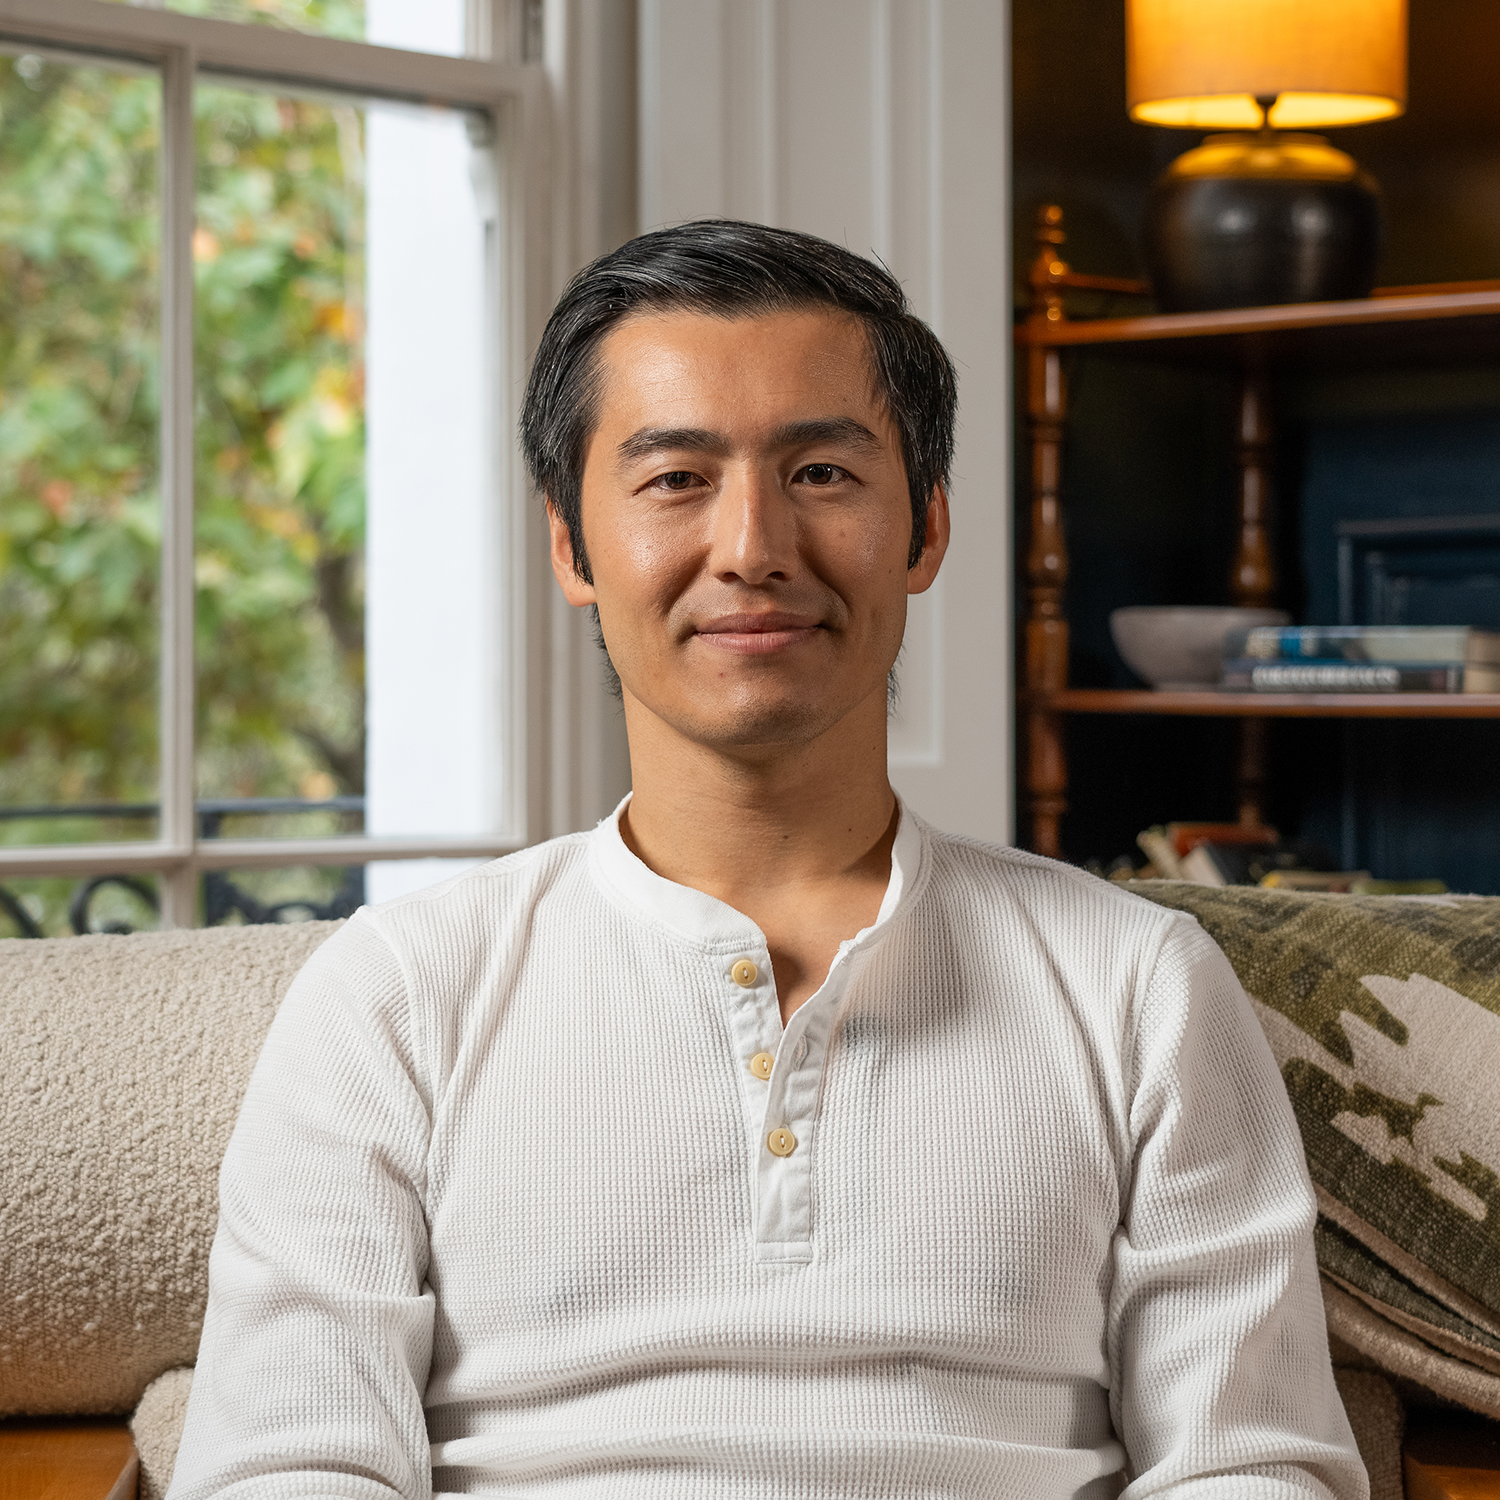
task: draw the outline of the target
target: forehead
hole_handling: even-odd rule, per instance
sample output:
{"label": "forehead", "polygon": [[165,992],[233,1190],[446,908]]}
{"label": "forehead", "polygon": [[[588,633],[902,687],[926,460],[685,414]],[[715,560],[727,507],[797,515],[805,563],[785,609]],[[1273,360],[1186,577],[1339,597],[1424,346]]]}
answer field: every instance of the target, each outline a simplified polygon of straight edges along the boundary
{"label": "forehead", "polygon": [[739,426],[783,423],[810,415],[846,415],[884,426],[884,405],[876,388],[870,346],[863,325],[855,317],[829,309],[799,309],[732,318],[679,310],[632,315],[610,331],[600,347],[601,386],[598,429],[650,425]]}

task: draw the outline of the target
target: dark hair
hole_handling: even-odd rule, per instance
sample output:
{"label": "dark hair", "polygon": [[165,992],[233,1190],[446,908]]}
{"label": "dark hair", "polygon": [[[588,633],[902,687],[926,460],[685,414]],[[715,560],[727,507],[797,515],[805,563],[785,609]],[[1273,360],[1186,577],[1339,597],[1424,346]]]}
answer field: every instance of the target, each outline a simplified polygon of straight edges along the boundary
{"label": "dark hair", "polygon": [[935,334],[909,310],[901,286],[886,269],[832,242],[807,234],[740,221],[702,220],[641,235],[580,271],[562,294],[544,330],[529,378],[520,425],[523,451],[535,484],[550,500],[570,531],[576,570],[585,581],[592,581],[582,533],[581,496],[584,455],[598,415],[598,347],[612,328],[634,313],[684,308],[726,318],[824,306],[858,317],[868,336],[876,381],[899,435],[911,500],[913,527],[908,566],[915,566],[923,550],[928,503],[934,484],[948,482],[956,412],[956,383],[952,362]]}

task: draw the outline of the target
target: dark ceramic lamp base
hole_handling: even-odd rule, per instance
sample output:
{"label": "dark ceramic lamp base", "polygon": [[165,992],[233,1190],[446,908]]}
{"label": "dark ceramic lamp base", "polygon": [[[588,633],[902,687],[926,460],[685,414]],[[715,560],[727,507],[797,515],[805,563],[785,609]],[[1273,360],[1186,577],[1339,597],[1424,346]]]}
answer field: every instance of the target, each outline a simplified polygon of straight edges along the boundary
{"label": "dark ceramic lamp base", "polygon": [[1382,232],[1378,185],[1352,159],[1316,135],[1266,131],[1209,136],[1201,146],[1177,159],[1153,187],[1145,225],[1146,255],[1153,290],[1161,310],[1172,313],[1365,297],[1373,288]]}

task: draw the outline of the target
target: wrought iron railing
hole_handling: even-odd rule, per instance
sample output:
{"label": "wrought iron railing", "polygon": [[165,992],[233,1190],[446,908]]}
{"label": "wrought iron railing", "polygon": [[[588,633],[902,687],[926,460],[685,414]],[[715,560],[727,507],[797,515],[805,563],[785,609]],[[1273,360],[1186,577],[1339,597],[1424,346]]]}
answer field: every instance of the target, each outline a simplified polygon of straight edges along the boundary
{"label": "wrought iron railing", "polygon": [[[206,926],[220,925],[236,914],[246,923],[257,924],[297,920],[327,920],[350,916],[365,901],[365,869],[362,864],[341,867],[341,883],[328,901],[300,898],[266,904],[234,882],[228,871],[210,870],[202,872],[203,921]],[[365,799],[356,795],[317,800],[280,798],[206,799],[196,804],[201,839],[220,838],[225,819],[327,813],[364,815]],[[83,878],[76,884],[68,903],[68,922],[74,934],[129,933],[134,927],[117,919],[95,926],[90,910],[99,893],[111,887],[128,891],[152,910],[159,910],[157,895],[149,883],[136,875],[103,873]],[[0,808],[0,821],[103,819],[155,819],[161,809],[154,803],[109,803]],[[23,938],[41,938],[46,934],[21,898],[0,883],[0,910]]]}

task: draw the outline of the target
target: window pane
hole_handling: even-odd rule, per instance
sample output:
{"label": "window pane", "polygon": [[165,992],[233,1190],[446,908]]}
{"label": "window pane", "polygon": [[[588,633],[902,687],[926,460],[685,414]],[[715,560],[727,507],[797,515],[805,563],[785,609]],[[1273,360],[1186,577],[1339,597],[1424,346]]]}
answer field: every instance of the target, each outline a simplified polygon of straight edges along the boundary
{"label": "window pane", "polygon": [[353,104],[332,106],[225,87],[200,87],[197,94],[198,195],[194,253],[196,271],[198,788],[204,798],[327,798],[363,792],[364,256],[363,117]]}
{"label": "window pane", "polygon": [[146,838],[155,836],[158,762],[157,694],[160,514],[158,484],[159,79],[39,56],[0,54],[0,845]]}
{"label": "window pane", "polygon": [[[493,241],[493,158],[484,121],[446,110],[300,99],[216,84],[198,89],[197,319],[198,377],[198,796],[245,806],[238,837],[358,831],[444,835],[492,832],[505,773],[498,750],[498,522],[487,443],[485,354],[499,339],[484,323],[486,246]],[[264,798],[311,801],[295,831],[259,818],[249,803]]]}
{"label": "window pane", "polygon": [[290,868],[207,872],[202,881],[202,925],[210,926],[339,919],[351,915],[365,900],[364,868],[358,865],[345,868]]}
{"label": "window pane", "polygon": [[[17,877],[0,875],[0,940],[154,930],[159,924],[159,897],[156,877],[150,874],[85,876]],[[207,926],[334,919],[348,916],[367,899],[363,866],[280,868],[204,872],[198,883],[198,922]],[[242,826],[232,829],[240,837],[245,831]]]}
{"label": "window pane", "polygon": [[[266,25],[315,33],[351,40],[365,40],[365,0],[165,0],[165,9],[227,21]],[[408,0],[413,5],[425,4],[427,0]]]}
{"label": "window pane", "polygon": [[85,877],[7,878],[0,880],[0,939],[57,937],[95,933],[122,933],[155,929],[158,924],[159,900],[155,876],[145,874]]}
{"label": "window pane", "polygon": [[465,49],[465,13],[463,0],[165,0],[165,9],[221,20],[286,29],[445,55],[462,55]]}

